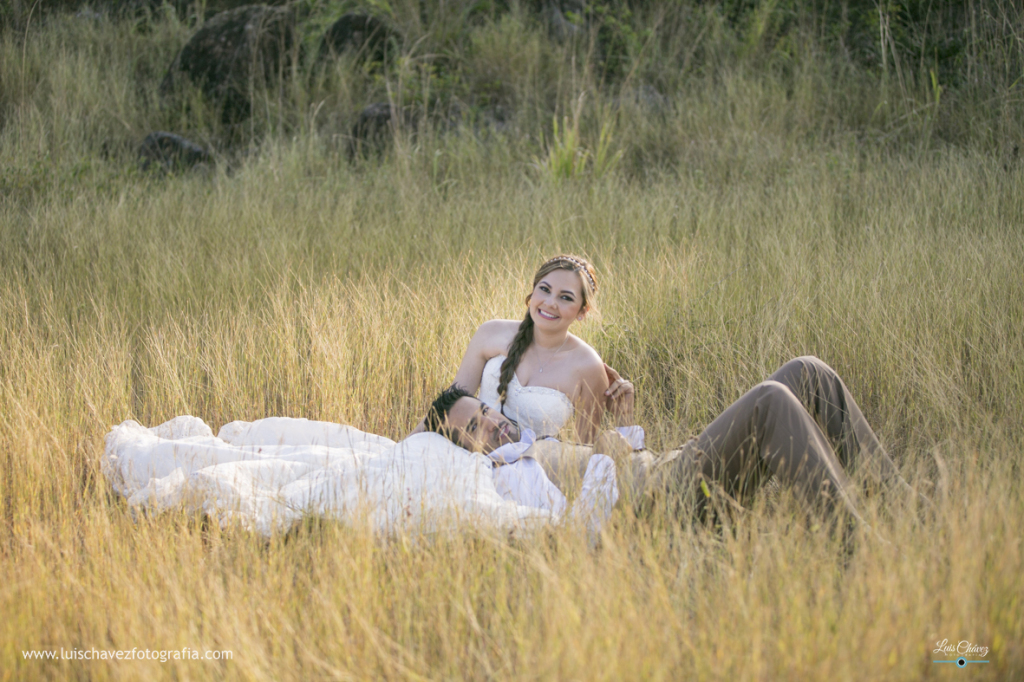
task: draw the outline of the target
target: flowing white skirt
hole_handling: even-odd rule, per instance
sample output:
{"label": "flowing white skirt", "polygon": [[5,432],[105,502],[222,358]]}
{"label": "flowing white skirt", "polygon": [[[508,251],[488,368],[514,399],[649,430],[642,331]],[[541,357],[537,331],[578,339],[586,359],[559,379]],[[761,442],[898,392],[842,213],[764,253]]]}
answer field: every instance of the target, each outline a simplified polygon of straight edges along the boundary
{"label": "flowing white skirt", "polygon": [[[307,513],[355,524],[367,523],[377,531],[386,533],[402,528],[420,533],[480,524],[505,529],[535,527],[559,518],[565,505],[528,506],[503,497],[496,487],[491,460],[460,448],[436,433],[419,433],[398,443],[345,425],[288,418],[274,418],[226,424],[216,437],[201,419],[183,415],[151,429],[128,419],[106,435],[102,472],[132,508],[159,511],[171,509],[201,510],[226,526],[234,522],[265,535],[285,530]],[[601,521],[610,513],[610,504],[601,504]],[[587,526],[594,531],[594,518],[587,518]]]}

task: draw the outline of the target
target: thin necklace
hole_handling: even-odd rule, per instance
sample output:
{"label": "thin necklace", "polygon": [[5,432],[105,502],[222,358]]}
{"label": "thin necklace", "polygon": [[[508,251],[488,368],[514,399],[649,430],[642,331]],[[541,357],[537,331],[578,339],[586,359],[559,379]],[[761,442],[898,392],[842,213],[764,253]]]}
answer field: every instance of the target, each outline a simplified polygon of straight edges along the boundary
{"label": "thin necklace", "polygon": [[544,369],[562,349],[566,343],[568,339],[568,334],[563,342],[563,343],[545,363],[536,371],[542,374]]}

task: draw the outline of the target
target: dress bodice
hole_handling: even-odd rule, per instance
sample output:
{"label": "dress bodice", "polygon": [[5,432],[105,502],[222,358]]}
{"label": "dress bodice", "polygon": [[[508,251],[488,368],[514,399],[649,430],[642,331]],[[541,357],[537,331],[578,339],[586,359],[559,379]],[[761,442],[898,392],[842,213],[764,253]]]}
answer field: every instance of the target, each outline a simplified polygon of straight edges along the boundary
{"label": "dress bodice", "polygon": [[[574,410],[570,398],[564,393],[556,389],[537,386],[523,386],[514,374],[508,388],[503,412],[505,416],[517,422],[520,428],[528,428],[535,432],[538,438],[556,435],[572,418]],[[499,409],[498,387],[500,379],[500,367],[506,356],[499,355],[492,358],[486,363],[482,374],[479,397],[481,401],[493,409]]]}

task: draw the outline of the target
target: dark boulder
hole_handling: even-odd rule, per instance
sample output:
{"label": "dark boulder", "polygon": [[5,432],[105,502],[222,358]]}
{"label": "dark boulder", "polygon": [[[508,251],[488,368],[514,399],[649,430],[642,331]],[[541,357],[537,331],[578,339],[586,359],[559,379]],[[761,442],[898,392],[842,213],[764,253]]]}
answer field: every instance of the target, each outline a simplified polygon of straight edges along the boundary
{"label": "dark boulder", "polygon": [[373,16],[350,13],[342,16],[328,29],[323,38],[318,55],[319,60],[348,51],[355,55],[359,60],[381,61],[385,59],[390,41],[394,34],[390,27],[382,20]]}
{"label": "dark boulder", "polygon": [[363,109],[352,129],[348,146],[348,154],[350,158],[381,153],[393,140],[396,132],[403,129],[415,131],[415,120],[408,110],[397,111],[387,102],[372,104]]}
{"label": "dark boulder", "polygon": [[165,171],[186,170],[201,165],[207,165],[212,161],[209,152],[199,145],[181,136],[172,133],[162,132],[153,132],[146,136],[138,151],[138,155],[141,167],[145,170],[156,169],[161,169]]}
{"label": "dark boulder", "polygon": [[254,90],[287,73],[297,40],[294,14],[287,8],[249,5],[218,14],[204,24],[178,53],[160,87],[161,95],[168,97],[176,93],[183,80],[190,81],[199,87],[205,96],[222,105],[222,122],[233,123],[246,119],[251,113],[252,106],[251,97]]}

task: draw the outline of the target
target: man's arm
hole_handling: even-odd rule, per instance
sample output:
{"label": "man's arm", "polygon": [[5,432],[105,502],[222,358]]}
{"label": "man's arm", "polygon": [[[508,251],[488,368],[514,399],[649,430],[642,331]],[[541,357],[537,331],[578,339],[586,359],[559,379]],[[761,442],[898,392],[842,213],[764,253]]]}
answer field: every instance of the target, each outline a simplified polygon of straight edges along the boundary
{"label": "man's arm", "polygon": [[553,483],[562,491],[577,489],[582,482],[590,458],[595,451],[591,446],[585,445],[566,443],[552,439],[546,439],[535,442],[522,456],[536,459]]}
{"label": "man's arm", "polygon": [[613,430],[605,430],[598,438],[594,447],[594,452],[606,455],[614,461],[617,468],[620,468],[629,466],[629,460],[633,452],[633,447],[629,442],[619,431]]}

